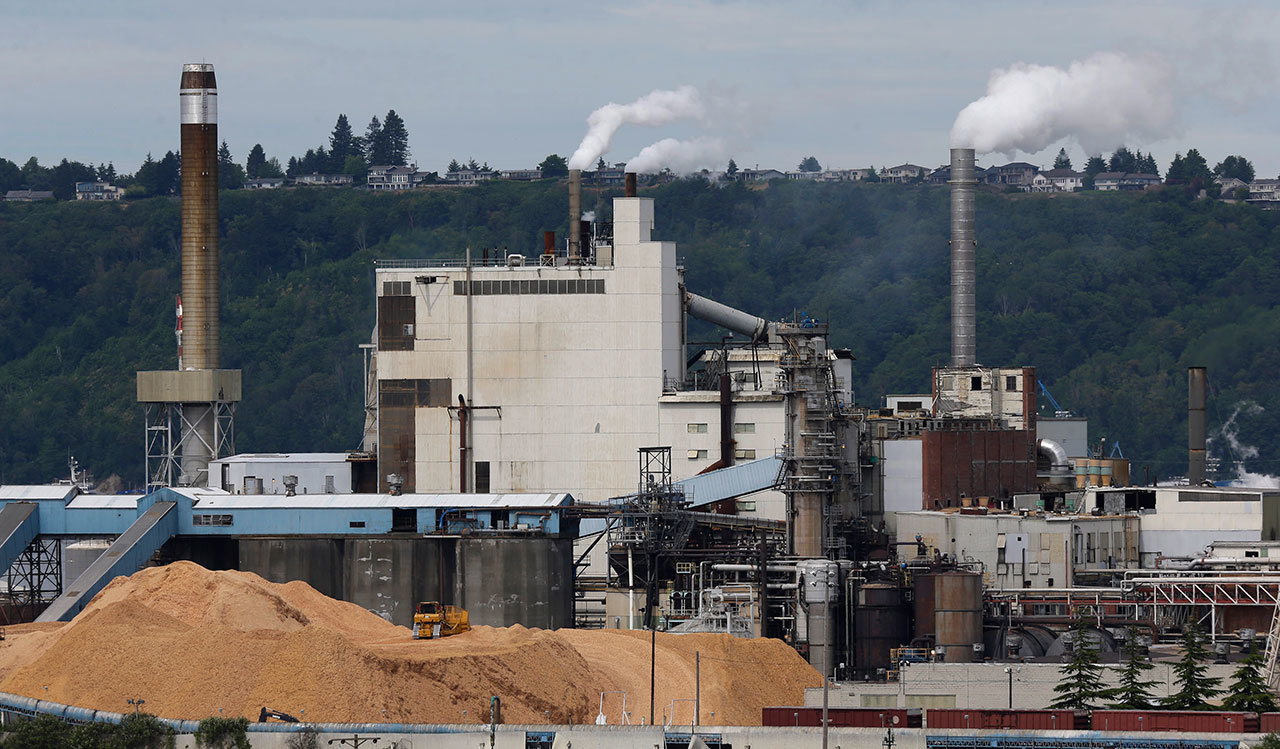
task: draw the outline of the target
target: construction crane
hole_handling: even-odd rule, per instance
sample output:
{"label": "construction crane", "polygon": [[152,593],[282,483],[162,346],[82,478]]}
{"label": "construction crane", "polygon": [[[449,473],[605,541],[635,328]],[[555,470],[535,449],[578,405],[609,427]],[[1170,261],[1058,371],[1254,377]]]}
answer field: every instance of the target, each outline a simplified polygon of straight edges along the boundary
{"label": "construction crane", "polygon": [[1060,418],[1069,418],[1074,416],[1073,412],[1062,407],[1054,396],[1049,391],[1042,381],[1038,381],[1039,390],[1047,399],[1053,408],[1055,417]]}

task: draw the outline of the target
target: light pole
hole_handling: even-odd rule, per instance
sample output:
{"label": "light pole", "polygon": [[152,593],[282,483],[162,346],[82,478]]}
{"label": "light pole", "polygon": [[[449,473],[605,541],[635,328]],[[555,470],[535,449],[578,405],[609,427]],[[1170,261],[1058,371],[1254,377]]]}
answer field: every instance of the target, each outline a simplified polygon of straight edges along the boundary
{"label": "light pole", "polygon": [[134,716],[137,717],[141,705],[145,704],[145,699],[141,699],[127,698],[126,703],[134,707]]}
{"label": "light pole", "polygon": [[1004,670],[1008,677],[1008,708],[1013,709],[1013,667],[1005,667]]}

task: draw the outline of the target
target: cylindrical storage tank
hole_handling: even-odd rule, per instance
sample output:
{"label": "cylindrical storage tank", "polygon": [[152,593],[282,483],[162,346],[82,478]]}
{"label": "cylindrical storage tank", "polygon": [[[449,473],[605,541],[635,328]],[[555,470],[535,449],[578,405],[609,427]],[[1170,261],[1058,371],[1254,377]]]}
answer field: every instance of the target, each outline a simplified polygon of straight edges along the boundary
{"label": "cylindrical storage tank", "polygon": [[975,645],[981,646],[983,642],[982,619],[982,579],[978,573],[962,571],[952,571],[936,574],[934,582],[934,611],[936,648],[943,650],[941,661],[950,663],[982,661],[981,652],[975,652]]}
{"label": "cylindrical storage tank", "polygon": [[1101,460],[1093,459],[1086,460],[1088,472],[1088,485],[1093,486],[1100,486],[1101,474]]}
{"label": "cylindrical storage tank", "polygon": [[1087,485],[1088,461],[1083,458],[1074,458],[1074,465],[1076,488],[1083,488]]}
{"label": "cylindrical storage tank", "polygon": [[867,584],[857,590],[857,607],[854,614],[855,666],[860,675],[874,676],[878,669],[888,669],[893,666],[890,650],[908,643],[910,635],[909,612],[903,601],[902,589],[895,584]]}
{"label": "cylindrical storage tank", "polygon": [[1099,460],[1100,466],[1099,474],[1101,486],[1111,486],[1112,482],[1113,467],[1113,463],[1110,459]]}
{"label": "cylindrical storage tank", "polygon": [[839,568],[837,563],[827,560],[805,560],[796,564],[801,573],[801,596],[808,625],[808,661],[815,669],[828,676],[833,672],[836,644],[835,638],[840,582]]}
{"label": "cylindrical storage tank", "polygon": [[249,495],[260,495],[264,493],[264,479],[259,477],[246,476],[244,479],[244,494]]}
{"label": "cylindrical storage tank", "polygon": [[927,640],[933,640],[935,632],[934,601],[935,573],[918,574],[913,577],[914,623],[913,637],[915,641],[922,643]]}

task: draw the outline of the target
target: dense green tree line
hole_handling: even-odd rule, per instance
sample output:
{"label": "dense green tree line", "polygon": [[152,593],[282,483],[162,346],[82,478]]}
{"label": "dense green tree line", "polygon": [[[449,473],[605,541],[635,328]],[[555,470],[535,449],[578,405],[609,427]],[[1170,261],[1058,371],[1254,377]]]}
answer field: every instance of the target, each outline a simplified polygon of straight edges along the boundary
{"label": "dense green tree line", "polygon": [[[1169,188],[1140,194],[1010,195],[982,191],[978,203],[978,356],[987,365],[1033,365],[1063,405],[1091,418],[1092,437],[1121,441],[1140,478],[1144,467],[1163,477],[1183,472],[1187,365],[1209,366],[1211,430],[1235,414],[1239,439],[1260,451],[1245,463],[1254,472],[1280,473],[1280,395],[1274,385],[1280,328],[1280,212],[1193,198],[1191,190]],[[243,368],[246,390],[236,426],[240,450],[329,450],[356,447],[361,428],[361,344],[373,327],[373,259],[462,255],[466,246],[540,250],[543,229],[566,230],[563,185],[548,183],[493,183],[466,190],[378,194],[347,190],[230,191],[222,193],[223,366]],[[173,296],[179,289],[179,204],[173,197],[116,204],[0,204],[0,380],[0,482],[44,481],[63,474],[68,451],[101,476],[117,472],[133,487],[141,482],[142,416],[134,401],[134,370],[174,367]],[[783,182],[716,187],[692,178],[650,190],[657,201],[656,237],[678,242],[691,290],[772,319],[800,310],[832,322],[834,343],[854,350],[857,400],[873,406],[887,392],[928,392],[929,368],[948,359],[948,195],[946,187]],[[588,192],[583,207],[607,215],[607,196]],[[1224,438],[1210,447],[1229,460]]]}

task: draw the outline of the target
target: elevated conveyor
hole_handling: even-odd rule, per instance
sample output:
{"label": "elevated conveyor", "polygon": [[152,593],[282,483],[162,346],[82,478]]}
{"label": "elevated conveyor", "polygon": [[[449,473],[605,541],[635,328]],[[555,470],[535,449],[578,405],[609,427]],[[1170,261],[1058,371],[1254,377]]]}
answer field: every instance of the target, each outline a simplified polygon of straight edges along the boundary
{"label": "elevated conveyor", "polygon": [[32,502],[12,502],[4,505],[0,510],[0,572],[8,570],[39,533],[39,515],[36,504]]}
{"label": "elevated conveyor", "polygon": [[177,503],[172,501],[157,501],[136,519],[84,573],[71,584],[35,621],[42,622],[68,621],[72,618],[114,577],[136,573],[164,543],[177,533],[178,523]]}
{"label": "elevated conveyor", "polygon": [[772,456],[719,469],[674,482],[674,486],[685,489],[693,507],[700,507],[778,487],[782,461],[780,457]]}

